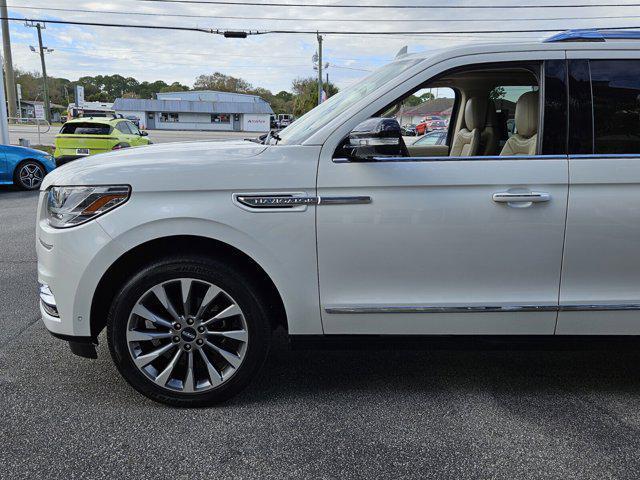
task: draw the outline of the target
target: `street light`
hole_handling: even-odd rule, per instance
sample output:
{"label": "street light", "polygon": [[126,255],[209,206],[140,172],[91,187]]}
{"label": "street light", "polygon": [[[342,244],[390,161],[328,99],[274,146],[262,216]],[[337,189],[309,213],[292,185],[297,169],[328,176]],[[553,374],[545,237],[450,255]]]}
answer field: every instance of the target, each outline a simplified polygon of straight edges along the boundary
{"label": "street light", "polygon": [[[42,47],[43,53],[53,53],[55,49],[47,47],[44,46]],[[30,50],[35,53],[38,53],[37,48],[37,47],[30,45],[29,46]]]}

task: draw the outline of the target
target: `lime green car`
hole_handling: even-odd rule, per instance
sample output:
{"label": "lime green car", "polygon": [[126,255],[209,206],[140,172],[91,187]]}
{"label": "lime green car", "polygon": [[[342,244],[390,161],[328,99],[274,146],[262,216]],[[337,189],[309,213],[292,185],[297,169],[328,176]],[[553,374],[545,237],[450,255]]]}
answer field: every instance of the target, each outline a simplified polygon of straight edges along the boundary
{"label": "lime green car", "polygon": [[141,146],[151,144],[146,132],[142,131],[132,122],[124,118],[102,117],[92,117],[90,118],[80,118],[68,121],[62,126],[60,133],[56,135],[54,156],[58,165],[86,156],[134,146]]}

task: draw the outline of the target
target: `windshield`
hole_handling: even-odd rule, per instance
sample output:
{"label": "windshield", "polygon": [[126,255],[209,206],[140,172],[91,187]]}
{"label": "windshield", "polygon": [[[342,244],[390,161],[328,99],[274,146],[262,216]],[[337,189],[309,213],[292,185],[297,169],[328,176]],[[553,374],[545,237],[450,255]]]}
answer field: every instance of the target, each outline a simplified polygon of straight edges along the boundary
{"label": "windshield", "polygon": [[278,133],[279,139],[278,143],[291,144],[299,144],[315,132],[372,92],[399,75],[404,71],[420,62],[421,58],[412,58],[387,64],[359,82],[341,91],[293,122],[292,124]]}

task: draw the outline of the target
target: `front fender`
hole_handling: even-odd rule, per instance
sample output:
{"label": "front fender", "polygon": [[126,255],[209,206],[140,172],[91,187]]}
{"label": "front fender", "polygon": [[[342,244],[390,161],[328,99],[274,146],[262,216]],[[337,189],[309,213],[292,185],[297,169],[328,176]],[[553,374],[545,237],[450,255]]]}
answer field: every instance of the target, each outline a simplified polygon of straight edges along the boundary
{"label": "front fender", "polygon": [[232,202],[231,194],[222,192],[205,196],[220,197],[209,201],[194,193],[168,207],[158,206],[152,195],[135,196],[124,206],[97,219],[100,225],[113,240],[109,245],[96,255],[86,270],[86,276],[81,283],[91,290],[87,295],[77,295],[78,309],[86,312],[102,274],[121,256],[142,244],[165,237],[189,235],[215,240],[232,246],[254,260],[270,277],[281,296],[289,323],[289,334],[322,334],[318,293],[315,239],[315,210],[311,208],[305,211],[262,214],[242,210]]}

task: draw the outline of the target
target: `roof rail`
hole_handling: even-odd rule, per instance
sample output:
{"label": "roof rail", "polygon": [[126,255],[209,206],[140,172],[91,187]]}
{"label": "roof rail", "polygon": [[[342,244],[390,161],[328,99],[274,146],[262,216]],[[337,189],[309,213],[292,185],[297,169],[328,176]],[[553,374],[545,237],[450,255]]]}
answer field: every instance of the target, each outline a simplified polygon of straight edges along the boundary
{"label": "roof rail", "polygon": [[636,30],[615,30],[617,31],[602,29],[577,29],[575,30],[567,30],[552,36],[544,40],[544,43],[571,42],[604,42],[611,39],[617,39],[640,40],[640,31]]}

